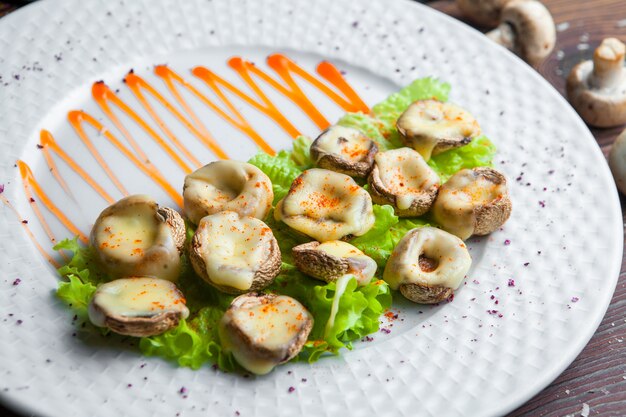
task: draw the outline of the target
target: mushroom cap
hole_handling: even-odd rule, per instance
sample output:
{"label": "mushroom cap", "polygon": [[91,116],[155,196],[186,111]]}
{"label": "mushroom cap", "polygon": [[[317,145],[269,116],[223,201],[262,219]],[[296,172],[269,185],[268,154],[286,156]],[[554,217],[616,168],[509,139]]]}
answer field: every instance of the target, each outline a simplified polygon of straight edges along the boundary
{"label": "mushroom cap", "polygon": [[500,22],[501,12],[503,8],[510,0],[456,0],[456,4],[465,17],[466,17],[471,21],[481,26],[494,27]]}
{"label": "mushroom cap", "polygon": [[626,130],[624,130],[617,138],[613,144],[609,154],[609,165],[613,174],[617,188],[624,194],[626,194]]}
{"label": "mushroom cap", "polygon": [[223,292],[230,294],[240,294],[251,291],[256,291],[264,288],[271,284],[280,271],[281,263],[281,253],[277,242],[270,228],[261,220],[251,217],[240,217],[236,212],[224,212],[204,217],[200,222],[191,243],[190,260],[196,273],[207,282]]}
{"label": "mushroom cap", "polygon": [[277,204],[274,214],[276,220],[282,221],[292,228],[322,242],[332,240],[344,239],[365,234],[373,225],[375,220],[371,196],[349,176],[332,171],[314,168],[305,171],[294,180],[287,195]]}
{"label": "mushroom cap", "polygon": [[335,281],[342,276],[348,274],[352,274],[356,277],[359,284],[367,284],[373,277],[377,268],[376,262],[357,248],[347,242],[339,241],[331,241],[323,243],[314,241],[296,246],[292,248],[292,252],[295,264],[298,269],[304,273],[313,277],[329,283]]}
{"label": "mushroom cap", "polygon": [[364,133],[357,129],[336,125],[330,127],[322,132],[313,142],[310,148],[311,157],[315,161],[318,167],[334,171],[354,177],[365,178],[372,168],[374,156],[378,150],[376,143],[365,135]]}
{"label": "mushroom cap", "polygon": [[576,65],[571,71],[567,79],[566,89],[568,100],[587,124],[599,127],[609,127],[616,126],[626,123],[626,69],[623,64],[625,52],[625,45],[615,38],[604,39],[600,47],[595,50],[594,61],[584,61]]}
{"label": "mushroom cap", "polygon": [[395,214],[401,217],[415,217],[425,214],[430,208],[435,200],[440,184],[439,176],[429,166],[419,153],[410,148],[400,148],[376,154],[374,167],[368,178],[369,189],[373,202],[377,204],[388,204],[394,207]]}
{"label": "mushroom cap", "polygon": [[490,167],[478,167],[471,169],[466,169],[459,171],[440,187],[439,193],[432,207],[433,219],[445,230],[465,240],[473,235],[485,235],[494,231],[504,224],[509,217],[512,209],[505,178],[502,174]]}
{"label": "mushroom cap", "polygon": [[180,320],[188,317],[189,311],[185,305],[184,297],[175,284],[169,281],[150,277],[131,277],[111,281],[98,287],[91,300],[88,307],[89,318],[94,325],[101,327],[106,327],[116,333],[129,336],[144,337],[157,335],[177,326]]}
{"label": "mushroom cap", "polygon": [[501,22],[498,28],[486,35],[513,52],[531,65],[536,65],[543,61],[552,51],[556,42],[556,28],[552,17],[548,9],[540,2],[536,0],[512,0],[505,5],[501,13]]}
{"label": "mushroom cap", "polygon": [[417,303],[427,304],[440,302],[448,298],[459,286],[471,266],[471,258],[465,244],[457,237],[445,231],[432,227],[423,227],[410,230],[400,241],[389,258],[383,274],[383,278],[393,290],[398,290],[408,299]]}
{"label": "mushroom cap", "polygon": [[396,125],[401,138],[405,144],[418,151],[427,162],[432,155],[436,155],[447,150],[466,145],[475,137],[481,134],[481,130],[479,124],[471,114],[455,104],[442,102],[433,99],[415,101],[407,108],[397,120]]}
{"label": "mushroom cap", "polygon": [[225,350],[231,351],[239,364],[249,371],[256,374],[265,374],[269,372],[277,365],[287,362],[298,354],[306,341],[313,326],[313,317],[301,303],[290,297],[282,295],[272,294],[246,293],[235,298],[221,320],[219,326],[220,339]]}
{"label": "mushroom cap", "polygon": [[113,278],[132,276],[152,276],[173,281],[177,280],[180,272],[180,257],[185,241],[185,225],[181,216],[173,209],[160,206],[150,197],[145,195],[133,195],[122,199],[105,209],[95,221],[90,237],[91,244],[104,270]]}
{"label": "mushroom cap", "polygon": [[245,162],[228,160],[212,162],[186,176],[183,189],[184,205],[184,212],[191,222],[197,225],[204,216],[225,211],[233,211],[238,213],[242,216],[249,216],[264,219],[271,209],[274,196],[271,181],[268,176],[255,166]]}

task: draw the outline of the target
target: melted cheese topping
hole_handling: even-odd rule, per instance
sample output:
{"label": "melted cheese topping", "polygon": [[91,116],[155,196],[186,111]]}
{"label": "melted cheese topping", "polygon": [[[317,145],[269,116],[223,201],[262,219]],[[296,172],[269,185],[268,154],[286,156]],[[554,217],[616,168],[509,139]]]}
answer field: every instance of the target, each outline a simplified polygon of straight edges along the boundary
{"label": "melted cheese topping", "polygon": [[[424,227],[409,231],[398,244],[392,253],[384,270],[383,279],[396,291],[401,284],[420,284],[430,286],[443,286],[448,288],[457,289],[471,266],[471,258],[465,244],[458,237],[439,229],[431,227]],[[437,262],[437,266],[433,270],[423,271],[419,264],[419,256],[425,256]]]}
{"label": "melted cheese topping", "polygon": [[106,316],[131,318],[136,317],[151,317],[168,312],[178,312],[182,318],[188,317],[189,313],[182,295],[175,285],[169,281],[153,278],[145,278],[128,278],[116,280],[100,285],[94,294],[92,303],[89,308],[89,318],[94,325],[104,327]]}
{"label": "melted cheese topping", "polygon": [[337,312],[338,312],[340,299],[344,293],[348,284],[351,278],[356,278],[352,275],[347,275],[344,275],[337,279],[336,283],[336,287],[332,302],[330,315],[325,327],[324,339],[326,339],[333,329]]}
{"label": "melted cheese topping", "polygon": [[104,211],[98,219],[91,233],[91,242],[109,273],[116,277],[135,276],[152,276],[173,281],[178,279],[180,267],[180,256],[169,226],[157,216],[158,204],[148,196],[142,195],[133,195],[119,201]]}
{"label": "melted cheese topping", "polygon": [[335,125],[329,128],[325,131],[317,138],[312,146],[316,146],[321,151],[318,157],[318,161],[325,154],[333,154],[340,157],[345,160],[354,163],[359,162],[366,158],[373,142],[359,130],[352,128]]}
{"label": "melted cheese topping", "polygon": [[430,168],[422,156],[417,152],[409,148],[401,148],[385,152],[379,152],[375,157],[375,163],[378,168],[380,180],[388,194],[393,194],[396,198],[396,204],[398,209],[405,210],[409,209],[415,200],[420,197],[423,193],[431,190],[433,186],[438,186],[440,182],[438,175]]}
{"label": "melted cheese topping", "polygon": [[289,193],[277,206],[275,212],[275,220],[281,220],[293,228],[312,237],[320,242],[339,239],[348,235],[360,236],[367,232],[373,225],[375,220],[373,212],[371,196],[349,176],[324,169],[309,169],[302,174],[292,183]]}
{"label": "melted cheese topping", "polygon": [[201,256],[204,261],[208,277],[215,284],[227,286],[240,290],[246,290],[250,288],[256,273],[269,256],[273,237],[271,229],[262,221],[252,217],[240,217],[236,212],[224,212],[208,216],[202,219],[195,233],[202,243]]}
{"label": "melted cheese topping", "polygon": [[338,258],[344,258],[348,260],[350,266],[349,273],[354,275],[360,285],[364,285],[370,282],[376,272],[377,266],[376,262],[357,248],[350,244],[342,241],[328,241],[319,245],[316,249]]}
{"label": "melted cheese topping", "polygon": [[506,184],[495,184],[472,170],[466,169],[456,173],[440,188],[438,196],[433,206],[432,210],[435,221],[441,225],[447,231],[465,240],[473,234],[476,223],[475,209],[480,206],[488,204],[507,194]]}
{"label": "melted cheese topping", "polygon": [[185,178],[183,195],[186,213],[190,220],[196,224],[205,216],[223,211],[233,211],[238,213],[242,216],[250,216],[263,219],[270,210],[273,197],[271,181],[260,169],[248,163],[228,160],[213,162],[197,170]]}
{"label": "melted cheese topping", "polygon": [[422,155],[428,161],[435,147],[440,140],[452,140],[459,141],[465,138],[472,138],[480,134],[480,127],[472,115],[460,107],[450,103],[445,103],[434,100],[423,100],[412,103],[397,121],[398,127],[405,131],[405,136],[411,146]]}
{"label": "melted cheese topping", "polygon": [[[246,302],[239,307],[229,309],[220,323],[220,335],[225,349],[232,352],[238,363],[249,371],[260,375],[268,373],[283,360],[281,352],[286,352],[289,346],[295,342],[308,320],[312,320],[310,313],[296,300],[290,297],[281,295],[270,299],[264,297],[262,302]],[[242,346],[236,344],[228,331],[232,326],[236,327],[244,336],[252,346]],[[265,349],[277,353],[273,359],[260,357],[254,354],[252,347]]]}
{"label": "melted cheese topping", "polygon": [[130,258],[142,256],[144,251],[153,245],[155,241],[160,227],[160,223],[156,217],[156,206],[149,204],[136,204],[127,206],[122,208],[113,215],[103,218],[95,230],[97,236],[98,246],[99,250],[120,258]]}

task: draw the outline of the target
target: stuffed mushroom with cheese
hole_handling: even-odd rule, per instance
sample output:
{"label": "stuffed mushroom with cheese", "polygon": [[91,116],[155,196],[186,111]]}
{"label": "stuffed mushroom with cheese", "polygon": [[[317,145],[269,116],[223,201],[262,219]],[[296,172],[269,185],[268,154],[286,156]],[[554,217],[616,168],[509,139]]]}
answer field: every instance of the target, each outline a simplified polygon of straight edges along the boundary
{"label": "stuffed mushroom with cheese", "polygon": [[212,162],[190,174],[185,179],[183,190],[184,206],[184,212],[191,222],[197,225],[204,216],[225,211],[233,211],[238,213],[242,216],[249,216],[264,219],[270,211],[274,196],[271,182],[268,176],[255,166],[245,162],[229,161]]}
{"label": "stuffed mushroom with cheese", "polygon": [[465,244],[457,237],[445,231],[432,227],[415,228],[406,233],[394,249],[387,263],[382,277],[392,289],[400,291],[403,296],[414,302],[422,304],[434,304],[448,299],[459,286],[471,266],[471,258]]}
{"label": "stuffed mushroom with cheese", "polygon": [[473,235],[486,235],[496,230],[506,222],[511,214],[512,206],[509,196],[505,177],[493,168],[485,167],[460,170],[441,186],[432,208],[432,214],[435,221],[445,230],[459,237],[464,240]]}
{"label": "stuffed mushroom with cheese", "polygon": [[219,323],[219,333],[223,348],[227,352],[231,352],[238,363],[247,370],[258,375],[268,374],[275,366],[287,362],[298,354],[306,341],[313,326],[313,317],[302,304],[292,297],[274,294],[248,293],[235,298]]}
{"label": "stuffed mushroom with cheese", "polygon": [[88,312],[91,323],[99,327],[105,327],[118,334],[139,337],[144,337],[157,335],[177,326],[180,320],[189,317],[189,311],[185,304],[185,299],[174,283],[169,281],[150,277],[131,277],[111,281],[99,286],[92,297],[88,307]]}
{"label": "stuffed mushroom with cheese", "polygon": [[321,242],[344,239],[356,236],[361,236],[371,229],[375,221],[371,196],[349,176],[332,171],[314,168],[305,171],[293,181],[288,193],[277,205],[274,212],[275,219],[283,222],[292,228],[309,236]]}
{"label": "stuffed mushroom with cheese", "polygon": [[304,273],[317,279],[328,282],[335,282],[341,277],[347,274],[354,275],[360,285],[364,285],[370,282],[376,272],[377,266],[376,262],[357,248],[347,242],[337,241],[317,242],[310,242],[293,247],[292,252],[295,264],[298,269]]}
{"label": "stuffed mushroom with cheese", "polygon": [[350,176],[363,178],[367,176],[372,169],[374,156],[378,150],[376,143],[359,130],[353,128],[336,125],[325,130],[315,139],[310,148],[311,157],[315,162],[318,167],[342,173]]}
{"label": "stuffed mushroom with cheese", "polygon": [[368,179],[372,200],[379,205],[388,204],[394,207],[395,213],[400,217],[414,217],[423,215],[429,210],[436,197],[440,184],[439,176],[428,165],[422,156],[411,148],[401,148],[378,153],[375,158],[375,165]]}
{"label": "stuffed mushroom with cheese", "polygon": [[451,103],[445,103],[433,99],[417,101],[411,104],[403,114],[397,119],[396,126],[402,139],[406,145],[411,147],[421,154],[427,162],[432,155],[436,155],[447,150],[466,145],[481,133],[480,125],[471,114],[462,108]]}
{"label": "stuffed mushroom with cheese", "polygon": [[227,211],[203,217],[196,230],[191,243],[190,258],[193,267],[197,274],[210,284],[222,291],[231,294],[240,294],[251,291],[256,291],[264,288],[271,284],[280,271],[281,263],[281,253],[271,229],[262,221],[253,217],[243,217],[235,212]]}
{"label": "stuffed mushroom with cheese", "polygon": [[105,209],[98,217],[92,229],[90,237],[91,244],[102,267],[111,278],[118,278],[132,276],[151,276],[176,282],[180,272],[180,256],[185,240],[185,226],[182,217],[173,209],[160,206],[151,198],[145,195],[133,195],[122,199]]}

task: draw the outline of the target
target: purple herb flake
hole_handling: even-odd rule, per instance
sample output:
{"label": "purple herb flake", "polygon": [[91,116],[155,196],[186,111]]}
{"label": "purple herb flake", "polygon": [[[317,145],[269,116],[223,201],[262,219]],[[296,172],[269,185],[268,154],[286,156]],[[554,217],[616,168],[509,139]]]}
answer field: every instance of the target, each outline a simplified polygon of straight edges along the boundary
{"label": "purple herb flake", "polygon": [[515,287],[515,283],[514,279],[508,279],[508,287]]}
{"label": "purple herb flake", "polygon": [[291,386],[288,388],[288,392],[291,393],[293,393],[295,391],[295,387]]}
{"label": "purple herb flake", "polygon": [[13,282],[12,285],[15,286],[19,285],[21,283],[21,279],[20,278],[16,278]]}
{"label": "purple herb flake", "polygon": [[507,238],[504,242],[504,245],[507,246],[511,244],[511,241],[508,239]]}
{"label": "purple herb flake", "polygon": [[578,302],[579,301],[579,297],[575,297],[575,296],[571,298],[571,302],[574,303]]}

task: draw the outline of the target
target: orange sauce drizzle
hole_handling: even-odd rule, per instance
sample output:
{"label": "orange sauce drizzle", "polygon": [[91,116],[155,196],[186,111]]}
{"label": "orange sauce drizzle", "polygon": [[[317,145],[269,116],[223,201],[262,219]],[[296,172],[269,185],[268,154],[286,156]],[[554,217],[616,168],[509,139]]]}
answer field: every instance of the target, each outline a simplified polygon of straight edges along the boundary
{"label": "orange sauce drizzle", "polygon": [[182,208],[183,202],[182,197],[171,184],[169,184],[163,175],[149,160],[143,161],[133,154],[130,149],[120,142],[114,135],[92,116],[82,111],[72,111],[69,115],[70,123],[84,142],[90,142],[82,126],[83,122],[91,125],[105,137],[127,158],[132,162],[143,172],[154,181]]}
{"label": "orange sauce drizzle", "polygon": [[20,214],[10,203],[7,198],[0,194],[0,200],[10,209],[11,209],[17,218],[20,219],[20,223],[22,227],[36,248],[40,253],[53,267],[57,269],[61,267],[61,266],[41,245],[37,240],[28,226],[28,224],[24,222],[23,218]]}
{"label": "orange sauce drizzle", "polygon": [[40,142],[44,156],[50,168],[50,170],[67,194],[71,196],[72,192],[59,174],[53,159],[50,154],[50,149],[54,152],[78,174],[86,182],[110,204],[113,204],[116,200],[107,193],[88,173],[77,164],[75,160],[65,153],[59,146],[50,132],[44,129],[40,133]]}
{"label": "orange sauce drizzle", "polygon": [[[186,174],[191,172],[192,170],[172,148],[133,110],[102,82],[96,82],[92,87],[92,96],[101,109],[113,123],[121,132],[139,157],[144,163],[149,164],[149,159],[134,139],[130,133],[111,110],[108,104],[109,101],[118,107],[150,135],[153,139]],[[144,106],[152,110],[147,101]]]}
{"label": "orange sauce drizzle", "polygon": [[41,202],[73,235],[77,235],[82,242],[88,244],[88,239],[65,215],[50,199],[35,179],[29,166],[19,159],[17,163],[23,183],[25,193],[44,229],[52,242],[55,244],[56,240],[49,226],[38,207],[34,202],[34,199],[30,190],[31,187]]}
{"label": "orange sauce drizzle", "polygon": [[[161,65],[155,67],[154,72],[161,79],[180,107],[182,112],[155,88],[142,78],[131,71],[124,79],[126,85],[153,121],[174,146],[168,142],[136,112],[103,82],[95,82],[92,87],[92,97],[102,111],[119,131],[130,146],[126,146],[103,124],[90,114],[76,110],[68,112],[68,121],[99,165],[123,196],[130,195],[94,145],[83,125],[88,124],[103,136],[141,171],[155,182],[182,208],[183,198],[150,159],[110,106],[113,105],[140,127],[186,174],[192,171],[192,166],[199,167],[203,164],[170,129],[148,101],[144,92],[151,96],[183,125],[207,148],[219,159],[229,158],[181,94],[177,86],[181,86],[231,125],[244,133],[267,154],[274,155],[275,151],[252,126],[241,113],[226,94],[228,92],[271,119],[294,139],[301,134],[275,105],[255,80],[259,79],[286,97],[303,111],[321,130],[331,125],[306,95],[294,78],[298,77],[310,84],[346,111],[369,113],[369,108],[346,81],[338,69],[330,62],[321,62],[316,69],[317,74],[331,86],[311,74],[283,54],[272,54],[267,59],[267,64],[278,76],[278,80],[248,61],[235,57],[229,59],[228,64],[239,76],[254,94],[250,95],[207,68],[200,66],[191,69],[192,74],[204,82],[219,99],[221,105],[212,100],[167,66]],[[53,176],[67,194],[73,198],[70,188],[60,174],[51,155],[52,151],[109,203],[116,201],[77,162],[66,153],[47,130],[41,130],[40,141],[45,159]],[[87,238],[58,208],[43,191],[26,163],[18,161],[26,197],[30,200],[32,196],[31,189],[44,205],[67,229],[87,244]],[[31,202],[35,213],[52,242],[57,241],[38,207]],[[26,230],[38,249],[53,265],[58,266],[34,238],[31,231]],[[5,197],[0,196],[8,204]]]}

